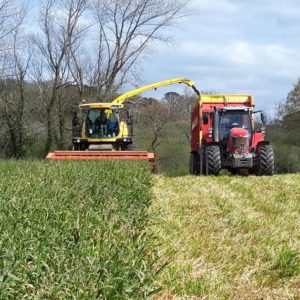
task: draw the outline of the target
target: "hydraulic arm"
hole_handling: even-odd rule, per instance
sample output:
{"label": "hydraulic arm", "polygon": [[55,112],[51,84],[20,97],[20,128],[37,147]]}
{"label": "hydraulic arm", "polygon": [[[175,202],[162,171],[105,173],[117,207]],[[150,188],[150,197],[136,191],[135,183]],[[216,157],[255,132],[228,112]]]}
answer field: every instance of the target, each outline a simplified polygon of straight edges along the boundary
{"label": "hydraulic arm", "polygon": [[181,83],[185,84],[189,86],[195,91],[199,97],[200,93],[195,86],[194,82],[188,79],[184,78],[178,78],[176,79],[166,80],[141,87],[123,94],[112,101],[112,104],[122,104],[129,98],[139,94],[146,91],[153,89],[178,83],[180,84]]}

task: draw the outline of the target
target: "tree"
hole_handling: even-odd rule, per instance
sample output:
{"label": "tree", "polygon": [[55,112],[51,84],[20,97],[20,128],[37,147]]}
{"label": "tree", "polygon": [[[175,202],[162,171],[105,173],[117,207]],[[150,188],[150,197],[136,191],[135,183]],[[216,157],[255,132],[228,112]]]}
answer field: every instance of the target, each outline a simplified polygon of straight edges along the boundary
{"label": "tree", "polygon": [[295,83],[293,90],[290,91],[287,97],[285,102],[281,107],[281,113],[284,120],[287,126],[291,126],[289,127],[294,128],[300,127],[300,78],[297,83],[296,85]]}
{"label": "tree", "polygon": [[300,146],[299,139],[300,141],[299,127],[300,129],[300,78],[297,83],[294,87],[289,93],[286,99],[278,108],[278,115],[281,120],[281,124],[287,131],[287,136],[291,144],[298,146]]}
{"label": "tree", "polygon": [[98,29],[98,38],[96,48],[96,62],[94,72],[93,85],[97,87],[98,91],[97,95],[100,100],[101,95],[114,95],[124,84],[135,83],[137,78],[136,68],[145,51],[154,41],[165,42],[169,41],[169,37],[166,30],[175,24],[178,19],[184,15],[188,1],[186,0],[121,0],[93,0],[93,8],[95,19]]}
{"label": "tree", "polygon": [[[46,128],[47,134],[45,148],[45,153],[49,152],[54,140],[55,134],[54,109],[57,105],[59,94],[61,90],[72,83],[67,59],[70,49],[74,48],[77,43],[80,39],[85,31],[85,27],[81,26],[80,20],[87,6],[87,0],[41,0],[40,21],[42,34],[34,37],[34,42],[38,49],[41,55],[36,63],[36,67],[35,80],[41,92],[40,94],[46,109],[47,121]],[[58,139],[58,146],[61,147],[63,142],[61,135]],[[59,111],[58,117],[63,116],[64,111]],[[58,123],[63,127],[63,121],[61,118]],[[61,127],[59,131],[61,133],[63,131]]]}
{"label": "tree", "polygon": [[[15,157],[19,157],[25,155],[26,134],[27,136],[24,116],[25,112],[26,97],[25,92],[25,82],[30,59],[31,58],[30,49],[26,44],[26,37],[22,27],[27,11],[27,7],[20,2],[14,1],[1,1],[0,10],[0,23],[1,27],[0,32],[2,67],[2,82],[1,97],[0,101],[3,102],[3,118],[5,121],[5,126],[9,135],[8,142],[10,149],[10,154]],[[24,48],[29,50],[24,51]]]}
{"label": "tree", "polygon": [[128,103],[127,102],[127,106],[133,113],[134,117],[135,131],[137,131],[139,137],[142,141],[146,148],[150,148],[153,152],[157,152],[158,147],[160,146],[164,128],[170,118],[165,104],[153,98],[143,98],[137,97]]}

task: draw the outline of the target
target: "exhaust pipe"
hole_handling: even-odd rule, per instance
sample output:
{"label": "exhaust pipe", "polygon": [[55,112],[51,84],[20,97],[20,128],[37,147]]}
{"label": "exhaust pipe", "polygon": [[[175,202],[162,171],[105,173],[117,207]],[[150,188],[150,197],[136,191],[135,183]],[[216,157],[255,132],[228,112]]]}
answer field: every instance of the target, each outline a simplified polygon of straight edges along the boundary
{"label": "exhaust pipe", "polygon": [[213,124],[213,142],[214,142],[218,143],[219,141],[219,114],[217,110],[216,111],[216,107],[214,107],[214,111]]}

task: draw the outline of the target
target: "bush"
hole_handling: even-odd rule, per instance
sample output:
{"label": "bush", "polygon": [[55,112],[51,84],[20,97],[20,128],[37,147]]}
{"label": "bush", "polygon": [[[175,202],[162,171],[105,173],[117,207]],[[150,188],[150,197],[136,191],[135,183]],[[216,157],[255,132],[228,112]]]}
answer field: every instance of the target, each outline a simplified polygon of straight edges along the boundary
{"label": "bush", "polygon": [[292,145],[286,144],[282,144],[274,143],[273,148],[274,146],[275,164],[275,165],[277,173],[295,173],[300,171],[300,148]]}
{"label": "bush", "polygon": [[117,162],[49,162],[27,161],[1,161],[0,188],[1,192],[0,201],[0,291],[1,299],[19,299],[23,297],[41,299],[91,299],[95,298],[108,299],[136,299],[145,297],[151,283],[151,269],[154,258],[149,245],[150,237],[144,232],[149,220],[147,209],[151,202],[151,176],[147,165],[143,163]]}

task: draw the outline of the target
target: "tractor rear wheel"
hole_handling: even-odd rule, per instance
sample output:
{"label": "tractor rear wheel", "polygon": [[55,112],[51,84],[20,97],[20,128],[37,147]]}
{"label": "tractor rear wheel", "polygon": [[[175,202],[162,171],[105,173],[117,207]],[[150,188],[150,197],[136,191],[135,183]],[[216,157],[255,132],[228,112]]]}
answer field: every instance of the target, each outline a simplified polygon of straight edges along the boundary
{"label": "tractor rear wheel", "polygon": [[258,176],[270,176],[274,174],[274,158],[273,149],[271,145],[261,145],[259,146],[258,147],[258,164],[256,172],[257,177]]}
{"label": "tractor rear wheel", "polygon": [[209,145],[205,147],[203,152],[204,158],[204,165],[203,172],[204,170],[204,175],[213,175],[217,176],[220,172],[221,168],[221,158],[220,147],[215,145]]}
{"label": "tractor rear wheel", "polygon": [[200,166],[199,155],[197,153],[193,152],[190,155],[190,164],[189,162],[190,174],[193,175],[199,175],[200,173]]}

